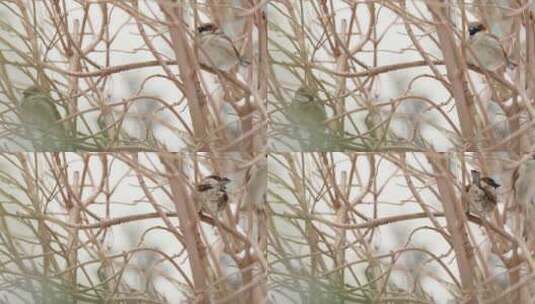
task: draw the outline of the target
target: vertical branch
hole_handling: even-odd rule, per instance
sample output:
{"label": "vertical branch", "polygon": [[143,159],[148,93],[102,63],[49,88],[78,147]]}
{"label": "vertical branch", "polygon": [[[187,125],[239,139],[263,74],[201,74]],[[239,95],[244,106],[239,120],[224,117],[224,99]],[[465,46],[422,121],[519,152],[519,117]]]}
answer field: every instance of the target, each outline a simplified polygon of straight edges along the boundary
{"label": "vertical branch", "polygon": [[[335,114],[337,115],[341,114],[345,112],[345,100],[344,96],[346,92],[346,77],[342,76],[336,77],[336,93]],[[344,74],[348,72],[348,54],[345,52],[339,52],[340,55],[338,56],[336,64],[336,69],[337,73]],[[349,43],[351,40],[347,39],[350,29],[345,19],[342,20],[341,31],[342,31],[340,39],[342,43]],[[344,130],[344,117],[346,116],[341,115],[341,117],[337,124],[335,130],[336,130],[343,134]],[[343,48],[348,49],[350,45],[345,45]]]}
{"label": "vertical branch", "polygon": [[[254,129],[254,124],[251,124],[254,116],[252,115],[255,110],[260,116],[255,118],[261,121],[256,123],[263,123],[267,118],[267,80],[269,76],[268,31],[266,15],[260,0],[256,0],[252,2],[254,9],[254,23],[258,31],[258,61],[254,60],[252,61],[258,64],[252,64],[256,71],[253,75],[255,86],[252,90],[254,103],[252,105],[249,97],[247,100],[248,111],[246,111],[249,121],[244,121],[244,132]],[[250,155],[263,157],[257,162],[256,169],[256,176],[252,176],[250,182],[261,182],[265,184],[264,186],[256,185],[264,190],[264,195],[257,193],[255,201],[246,202],[249,207],[249,222],[256,219],[257,233],[256,239],[251,241],[260,252],[255,253],[262,256],[267,249],[267,231],[265,226],[267,222],[264,202],[267,185],[267,159],[264,158],[264,150],[267,143],[267,125],[258,132],[256,136],[251,136],[247,143],[248,151]],[[251,289],[249,301],[252,303],[259,303],[266,299],[268,287],[266,279],[262,279],[260,283]],[[244,282],[248,282],[252,283],[256,277],[263,276],[267,269],[263,271],[251,273],[247,270],[244,276]],[[252,198],[254,193],[249,193],[259,190],[248,188],[248,193]],[[242,0],[242,6],[245,1]],[[254,210],[254,214],[250,214]],[[260,259],[264,259],[263,255]]]}
{"label": "vertical branch", "polygon": [[[77,276],[76,276],[78,265],[78,245],[79,241],[78,230],[76,227],[80,221],[80,214],[79,197],[78,199],[74,199],[72,205],[71,203],[67,210],[68,212],[68,222],[72,228],[69,228],[69,238],[67,244],[68,255],[67,260],[68,266],[71,270],[69,275],[68,280],[74,288],[77,284]],[[73,178],[74,183],[73,188],[73,194],[77,196],[80,192],[79,177],[79,172],[75,170]]]}
{"label": "vertical branch", "polygon": [[[60,157],[60,153],[53,153],[52,156],[53,162],[49,164],[60,187],[66,189],[68,193],[67,197],[64,201],[64,206],[67,212],[67,221],[69,224],[67,240],[67,254],[66,259],[68,272],[66,281],[70,283],[73,290],[76,290],[77,284],[78,255],[79,239],[79,229],[77,228],[80,223],[80,218],[82,204],[81,199],[82,188],[79,171],[74,171],[73,179],[73,184],[69,186],[69,177],[67,167],[63,165]],[[84,156],[84,164],[86,170],[89,165],[89,155]]]}
{"label": "vertical branch", "polygon": [[173,195],[175,208],[179,221],[179,225],[183,236],[188,256],[196,292],[199,296],[198,303],[208,303],[207,286],[208,288],[208,275],[204,265],[206,265],[206,255],[198,229],[198,219],[197,214],[193,207],[193,203],[190,195],[185,187],[186,183],[181,172],[182,166],[181,160],[177,159],[176,155],[168,153],[162,153],[158,156],[165,168],[166,174],[168,177],[172,195]]}
{"label": "vertical branch", "polygon": [[[37,229],[42,250],[43,256],[43,274],[45,277],[49,273],[51,264],[55,260],[51,256],[52,250],[50,245],[51,239],[47,226],[44,219],[45,206],[41,206],[37,185],[37,175],[38,169],[36,165],[36,178],[32,177],[27,157],[23,154],[19,153],[16,156],[20,162],[28,197],[29,197],[35,213],[38,215],[38,225]],[[15,262],[22,272],[26,274],[32,271],[23,262],[22,256],[19,255],[19,252],[9,234],[7,222],[3,222],[3,216],[0,225],[2,234],[7,233],[8,237],[4,242],[8,243],[11,248],[13,249],[11,253],[15,256]],[[28,282],[27,287],[31,290],[35,300],[39,299],[39,296],[31,283]],[[47,280],[44,280],[41,286],[42,290],[48,289],[48,284]]]}
{"label": "vertical branch", "polygon": [[535,40],[535,11],[531,12],[528,12],[525,17],[526,37],[526,50],[527,60],[525,69],[526,77],[526,85],[529,99],[535,99]]}
{"label": "vertical branch", "polygon": [[[43,68],[43,64],[40,52],[38,34],[36,27],[38,26],[34,18],[34,24],[32,25],[30,20],[31,20],[28,10],[26,6],[21,0],[17,0],[16,3],[19,9],[22,16],[20,20],[24,27],[26,32],[27,38],[31,47],[31,59],[37,71],[37,83],[44,87],[42,88],[47,88],[49,84]],[[36,17],[37,11],[33,10],[34,17]],[[35,9],[35,2],[33,8]]]}
{"label": "vertical branch", "polygon": [[[69,46],[70,50],[66,53],[69,54],[69,71],[75,73],[81,70],[80,58],[82,54],[79,53],[79,51],[72,51],[72,47],[76,50],[81,50],[80,27],[79,20],[75,18],[72,30],[73,30],[72,39],[69,39],[69,45],[76,44],[75,46]],[[67,106],[69,114],[73,114],[78,112],[78,104],[77,100],[78,90],[78,78],[74,76],[70,76],[68,84],[68,98],[69,98]],[[71,131],[73,136],[76,136],[77,131],[76,124],[76,118],[74,118],[72,123],[68,125],[73,126],[69,130]]]}
{"label": "vertical branch", "polygon": [[469,252],[467,246],[469,242],[462,217],[463,210],[455,195],[455,190],[452,185],[451,178],[448,178],[449,174],[449,170],[448,161],[444,154],[439,154],[433,153],[428,155],[428,160],[432,166],[441,199],[442,205],[446,219],[447,228],[452,239],[452,243],[456,258],[462,284],[469,297],[468,303],[473,304],[478,302],[473,294],[474,290],[474,275],[473,271],[475,263],[473,257],[473,253]]}
{"label": "vertical branch", "polygon": [[[258,51],[259,57],[256,75],[257,79],[257,85],[255,89],[258,93],[254,97],[257,102],[255,103],[257,109],[260,114],[260,118],[262,122],[267,120],[267,111],[266,113],[267,103],[268,83],[270,66],[268,48],[268,28],[266,15],[264,9],[256,9],[254,17],[255,22],[258,32]],[[252,149],[256,152],[264,150],[267,143],[267,124],[259,134],[258,132],[257,140],[253,142]],[[261,8],[261,0],[255,0],[255,7]]]}
{"label": "vertical branch", "polygon": [[[187,42],[186,29],[182,20],[183,12],[182,4],[174,3],[176,4],[160,4],[160,8],[164,14],[168,24],[172,43],[181,77],[184,85],[184,94],[187,100],[196,140],[204,141],[207,137],[206,123],[207,109],[206,98],[202,92],[199,81],[198,69],[196,68],[198,64],[192,49]],[[202,143],[200,150],[206,150],[206,144]]]}
{"label": "vertical branch", "polygon": [[[344,277],[345,279],[344,271],[345,267],[342,266],[346,263],[346,248],[347,240],[346,229],[340,228],[335,228],[335,243],[334,248],[336,256],[335,257],[335,267],[339,269],[336,282],[338,287],[342,289],[344,288]],[[335,208],[336,218],[335,220],[337,224],[343,225],[347,223],[348,219],[347,210],[348,212],[348,204],[338,204],[340,208]],[[339,181],[341,192],[345,196],[348,192],[348,182],[347,171],[342,171],[340,183]]]}
{"label": "vertical branch", "polygon": [[468,145],[467,149],[470,150],[475,147],[474,142],[475,129],[474,116],[474,104],[466,82],[466,70],[460,63],[462,58],[454,39],[447,13],[447,4],[444,0],[440,0],[435,4],[427,4],[428,7],[431,12],[436,25],[436,29],[438,36],[446,67],[448,77],[451,84],[451,91],[455,101],[460,124],[464,139]]}
{"label": "vertical branch", "polygon": [[[525,70],[527,98],[530,99],[524,101],[529,110],[532,106],[531,105],[535,100],[535,9],[528,13],[525,19],[526,35],[526,54],[527,58],[526,63]],[[533,149],[529,146],[533,144],[532,136],[523,136],[522,138],[528,142],[528,145],[522,147],[522,152],[527,152]],[[534,118],[532,115],[531,117],[532,121]],[[531,127],[528,129],[533,130],[533,128]],[[533,7],[533,3],[531,6]]]}
{"label": "vertical branch", "polygon": [[[262,263],[261,271],[254,271],[251,266],[243,269],[244,275],[244,284],[253,283],[254,277],[266,276],[268,269],[265,260],[265,255],[267,251],[267,230],[266,199],[268,166],[266,154],[262,153],[256,159],[256,163],[252,165],[249,171],[246,187],[245,202],[247,209],[247,223],[248,227],[247,232],[248,237],[251,242],[254,251],[258,258]],[[256,303],[262,302],[267,296],[267,280],[264,279],[251,290],[249,302]]]}

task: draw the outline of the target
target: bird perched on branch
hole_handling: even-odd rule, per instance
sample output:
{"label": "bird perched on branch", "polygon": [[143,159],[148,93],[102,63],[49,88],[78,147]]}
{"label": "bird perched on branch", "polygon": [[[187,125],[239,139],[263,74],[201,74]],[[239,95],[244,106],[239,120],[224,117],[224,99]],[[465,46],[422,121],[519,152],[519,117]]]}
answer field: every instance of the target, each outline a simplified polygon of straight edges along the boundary
{"label": "bird perched on branch", "polygon": [[487,177],[481,177],[479,171],[475,170],[471,170],[472,182],[466,189],[468,196],[467,212],[473,212],[480,216],[484,216],[488,214],[493,211],[497,204],[497,196],[496,189],[501,186],[495,182],[493,178]]}
{"label": "bird perched on branch", "polygon": [[[469,42],[469,49],[467,52],[468,62],[479,67],[496,72],[502,77],[507,68],[512,69],[517,65],[510,60],[508,55],[498,37],[490,33],[485,25],[480,22],[471,22],[468,29],[470,37]],[[493,99],[496,101],[504,101],[508,99],[512,96],[512,91],[494,78],[489,79],[489,84],[493,92]]]}
{"label": "bird perched on branch", "polygon": [[488,70],[496,71],[507,67],[512,68],[516,65],[512,62],[511,62],[505,50],[498,37],[490,33],[484,24],[480,22],[472,22],[468,24],[469,37],[469,44],[470,50],[467,51],[468,61],[470,63]]}
{"label": "bird perched on branch", "polygon": [[226,189],[226,185],[231,181],[228,177],[221,177],[217,175],[210,175],[202,179],[202,181],[195,187],[199,194],[200,203],[199,206],[199,210],[207,213],[213,216],[218,216],[219,213],[224,210],[228,203],[229,197]]}
{"label": "bird perched on branch", "polygon": [[19,106],[19,114],[25,129],[26,135],[31,141],[36,151],[73,151],[73,142],[61,121],[61,117],[51,97],[48,92],[37,86],[32,86],[23,91],[23,97]]}
{"label": "bird perched on branch", "polygon": [[199,62],[209,67],[227,71],[239,64],[246,65],[249,63],[244,59],[243,59],[231,38],[224,33],[219,27],[213,23],[206,23],[201,25],[197,29],[197,44],[199,51]]}

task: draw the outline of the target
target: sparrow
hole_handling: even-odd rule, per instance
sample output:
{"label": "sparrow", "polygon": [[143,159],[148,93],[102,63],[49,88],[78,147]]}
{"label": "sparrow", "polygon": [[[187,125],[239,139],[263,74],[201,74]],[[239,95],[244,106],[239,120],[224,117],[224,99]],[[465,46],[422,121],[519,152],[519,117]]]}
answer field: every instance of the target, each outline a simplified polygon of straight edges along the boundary
{"label": "sparrow", "polygon": [[32,141],[35,151],[69,151],[73,150],[72,143],[66,130],[61,120],[61,116],[48,92],[37,86],[32,86],[23,91],[23,97],[19,105],[19,113],[21,121],[24,125],[28,138]]}
{"label": "sparrow", "polygon": [[495,182],[493,178],[487,177],[481,177],[479,171],[475,170],[471,170],[472,179],[472,183],[466,187],[466,191],[468,196],[467,212],[473,211],[476,215],[483,216],[493,211],[497,204],[497,198],[496,189],[501,186]]}
{"label": "sparrow", "polygon": [[197,29],[197,44],[199,51],[199,61],[200,63],[209,67],[227,71],[239,64],[244,65],[248,65],[247,61],[243,59],[233,42],[232,39],[213,23],[207,23],[200,25]]}
{"label": "sparrow", "polygon": [[470,49],[467,53],[469,63],[489,70],[496,71],[507,67],[512,68],[516,65],[510,61],[508,56],[499,39],[495,35],[491,34],[483,23],[479,22],[472,22],[468,24],[469,39],[468,44]]}
{"label": "sparrow", "polygon": [[[468,61],[469,63],[498,73],[503,75],[506,68],[513,69],[516,65],[511,61],[498,37],[490,33],[486,26],[480,22],[470,22],[468,29],[470,37],[468,45],[470,49],[467,53]],[[504,101],[512,97],[512,91],[498,81],[493,78],[489,79],[489,84],[492,89],[492,99],[499,102]]]}
{"label": "sparrow", "polygon": [[229,197],[226,189],[226,185],[232,180],[226,177],[221,177],[217,175],[210,175],[202,179],[201,183],[196,185],[196,189],[199,195],[199,210],[207,213],[213,216],[217,216],[220,212],[224,210],[228,203]]}

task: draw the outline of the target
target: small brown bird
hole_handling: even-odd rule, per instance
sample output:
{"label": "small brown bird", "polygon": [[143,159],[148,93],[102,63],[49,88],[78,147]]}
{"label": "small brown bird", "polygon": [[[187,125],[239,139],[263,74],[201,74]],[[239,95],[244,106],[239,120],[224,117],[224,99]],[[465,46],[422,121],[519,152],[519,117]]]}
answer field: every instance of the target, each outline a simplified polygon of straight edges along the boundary
{"label": "small brown bird", "polygon": [[[510,59],[502,43],[498,37],[489,32],[489,31],[483,23],[479,22],[471,22],[468,29],[470,37],[468,44],[469,48],[467,51],[468,62],[481,68],[496,72],[503,75],[507,68],[514,69],[516,65]],[[512,97],[512,91],[495,79],[489,79],[489,84],[492,89],[493,94],[492,99],[499,102],[502,102]]]}
{"label": "small brown bird", "polygon": [[226,71],[232,68],[238,64],[247,65],[247,61],[243,59],[231,38],[224,33],[219,27],[213,23],[206,23],[201,25],[197,29],[198,36],[197,39],[197,45],[199,49],[199,59],[200,63],[210,67]]}
{"label": "small brown bird", "polygon": [[477,66],[481,66],[483,68],[494,71],[502,69],[506,67],[512,68],[516,65],[510,61],[508,56],[498,37],[488,32],[486,26],[480,22],[471,22],[468,26],[469,36],[469,44],[470,50],[467,50],[468,62]]}
{"label": "small brown bird", "polygon": [[199,195],[200,202],[199,206],[199,210],[207,213],[213,216],[217,216],[220,212],[224,210],[228,203],[229,199],[228,194],[226,190],[226,186],[231,180],[226,177],[221,177],[217,175],[209,175],[203,179],[201,183],[196,186],[196,190],[198,191]]}
{"label": "small brown bird", "polygon": [[467,205],[467,212],[473,212],[479,216],[483,216],[493,211],[497,204],[497,198],[496,189],[501,186],[495,182],[492,178],[488,177],[481,177],[479,171],[475,170],[471,170],[472,179],[472,183],[466,187],[466,189],[468,196],[469,202]]}

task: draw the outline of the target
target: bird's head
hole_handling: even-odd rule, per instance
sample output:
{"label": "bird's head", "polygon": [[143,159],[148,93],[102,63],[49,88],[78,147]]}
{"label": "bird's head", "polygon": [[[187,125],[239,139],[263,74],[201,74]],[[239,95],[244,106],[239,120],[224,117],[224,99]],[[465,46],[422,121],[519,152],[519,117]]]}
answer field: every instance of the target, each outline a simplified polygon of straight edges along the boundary
{"label": "bird's head", "polygon": [[501,186],[500,184],[496,183],[497,182],[493,179],[489,177],[485,177],[481,178],[481,183],[482,183],[491,187],[495,189]]}
{"label": "bird's head", "polygon": [[197,32],[200,34],[207,33],[213,33],[217,31],[218,29],[217,25],[216,25],[213,23],[202,23],[204,24],[200,24],[197,28]]}
{"label": "bird's head", "polygon": [[201,183],[197,185],[197,190],[201,192],[216,188],[223,189],[225,188],[226,184],[227,184],[231,181],[229,178],[216,175],[210,175],[208,176],[204,177]]}
{"label": "bird's head", "polygon": [[301,86],[295,93],[295,101],[302,103],[310,102],[314,100],[316,95],[317,95],[317,90],[314,89],[306,86]]}
{"label": "bird's head", "polygon": [[23,91],[23,96],[26,97],[38,94],[46,93],[45,92],[43,89],[36,85],[33,85]]}
{"label": "bird's head", "polygon": [[468,25],[468,31],[470,36],[472,37],[479,32],[483,32],[487,30],[486,26],[483,23],[479,22],[470,22]]}

